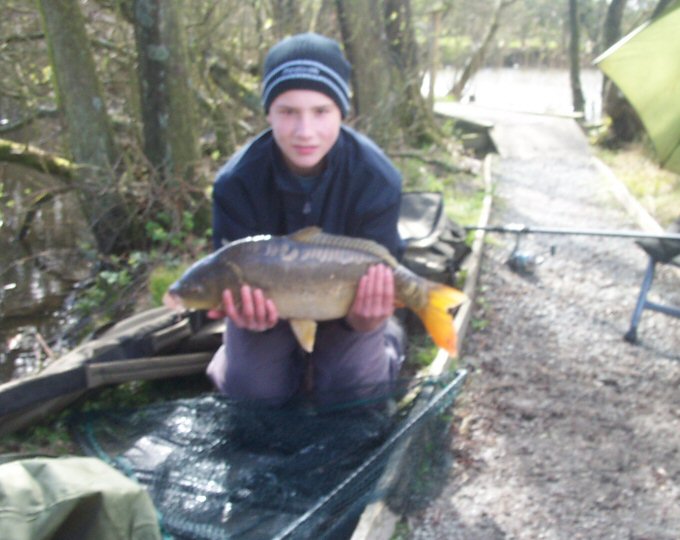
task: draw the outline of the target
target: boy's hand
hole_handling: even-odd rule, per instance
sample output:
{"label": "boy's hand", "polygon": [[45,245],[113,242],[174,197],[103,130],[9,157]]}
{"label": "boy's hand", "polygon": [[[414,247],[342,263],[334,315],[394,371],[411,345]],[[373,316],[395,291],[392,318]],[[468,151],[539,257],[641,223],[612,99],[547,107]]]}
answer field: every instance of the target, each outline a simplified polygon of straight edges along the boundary
{"label": "boy's hand", "polygon": [[367,272],[360,280],[353,304],[346,318],[349,325],[356,330],[362,332],[368,332],[376,329],[388,319],[394,312],[394,305],[395,299],[393,270],[386,265],[380,264],[369,268]]}
{"label": "boy's hand", "polygon": [[241,290],[241,303],[239,307],[236,302],[231,291],[227,289],[223,291],[223,310],[208,310],[208,318],[219,318],[228,317],[237,327],[253,331],[265,331],[276,325],[278,321],[278,311],[273,301],[265,297],[263,291],[257,288],[253,289],[248,285],[242,285]]}

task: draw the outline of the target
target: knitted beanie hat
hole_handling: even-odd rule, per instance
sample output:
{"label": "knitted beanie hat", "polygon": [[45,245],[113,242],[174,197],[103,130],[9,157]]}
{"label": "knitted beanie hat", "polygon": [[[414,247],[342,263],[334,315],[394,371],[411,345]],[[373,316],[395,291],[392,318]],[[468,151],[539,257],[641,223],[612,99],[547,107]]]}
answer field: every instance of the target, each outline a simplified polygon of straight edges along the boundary
{"label": "knitted beanie hat", "polygon": [[262,102],[265,112],[269,112],[270,105],[277,96],[286,91],[294,89],[305,89],[319,91],[333,99],[340,109],[343,119],[348,114],[350,106],[350,93],[349,82],[351,66],[344,56],[337,41],[315,33],[303,33],[286,38],[271,48],[265,59],[262,86]]}

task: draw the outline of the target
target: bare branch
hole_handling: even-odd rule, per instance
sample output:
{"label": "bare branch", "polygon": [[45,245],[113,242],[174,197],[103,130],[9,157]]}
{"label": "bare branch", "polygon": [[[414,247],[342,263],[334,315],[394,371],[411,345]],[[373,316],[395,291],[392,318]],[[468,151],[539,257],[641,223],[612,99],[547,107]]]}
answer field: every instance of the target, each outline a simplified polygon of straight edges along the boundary
{"label": "bare branch", "polygon": [[56,118],[59,112],[57,108],[38,107],[33,114],[24,117],[14,122],[2,125],[0,122],[0,133],[6,133],[14,131],[32,123],[34,120],[42,118]]}
{"label": "bare branch", "polygon": [[0,43],[5,45],[14,43],[18,43],[44,40],[45,36],[44,32],[32,32],[34,33],[20,34],[13,34],[5,37],[0,40]]}

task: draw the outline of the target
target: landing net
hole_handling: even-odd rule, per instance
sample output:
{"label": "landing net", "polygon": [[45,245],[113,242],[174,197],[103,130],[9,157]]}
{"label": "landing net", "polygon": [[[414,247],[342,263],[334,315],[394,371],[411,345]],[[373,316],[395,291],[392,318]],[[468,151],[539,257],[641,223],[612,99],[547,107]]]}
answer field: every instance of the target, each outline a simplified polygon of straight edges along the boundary
{"label": "landing net", "polygon": [[[333,539],[348,538],[366,504],[376,495],[375,485],[393,449],[414,429],[452,403],[463,383],[465,372],[459,372],[436,380],[410,380],[384,391],[378,398],[321,409],[302,402],[276,408],[239,404],[215,394],[151,405],[135,410],[116,410],[89,412],[73,420],[74,435],[85,452],[105,460],[146,486],[159,512],[162,530],[175,539]],[[429,388],[427,403],[395,411],[395,403],[410,391]]]}

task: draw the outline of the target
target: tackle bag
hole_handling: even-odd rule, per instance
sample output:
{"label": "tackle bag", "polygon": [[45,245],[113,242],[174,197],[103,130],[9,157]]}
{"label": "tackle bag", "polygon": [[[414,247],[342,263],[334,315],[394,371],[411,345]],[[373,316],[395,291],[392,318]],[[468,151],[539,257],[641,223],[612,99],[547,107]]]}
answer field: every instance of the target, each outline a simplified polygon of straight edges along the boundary
{"label": "tackle bag", "polygon": [[18,540],[161,540],[157,514],[150,497],[144,488],[101,460],[94,458],[75,456],[57,458],[37,458],[21,459],[0,465],[0,538]]}
{"label": "tackle bag", "polygon": [[399,233],[405,245],[402,264],[417,274],[431,280],[453,285],[458,271],[471,250],[466,241],[466,232],[462,227],[447,216],[444,210],[444,200],[441,192],[412,191],[403,193],[398,224]]}

